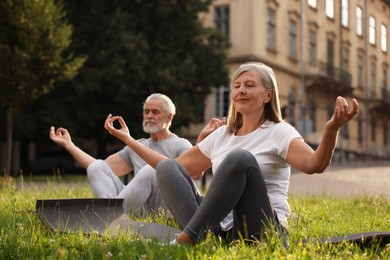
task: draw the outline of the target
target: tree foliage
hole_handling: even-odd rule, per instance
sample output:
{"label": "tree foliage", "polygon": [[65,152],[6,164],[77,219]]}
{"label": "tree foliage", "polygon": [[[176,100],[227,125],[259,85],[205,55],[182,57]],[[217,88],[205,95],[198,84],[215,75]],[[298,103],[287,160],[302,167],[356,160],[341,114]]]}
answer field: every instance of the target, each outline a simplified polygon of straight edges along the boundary
{"label": "tree foliage", "polygon": [[65,13],[60,2],[52,0],[4,0],[0,4],[0,92],[1,104],[7,107],[12,106],[18,103],[24,98],[36,98],[51,91],[57,81],[70,78],[75,74],[82,64],[85,59],[78,57],[76,58],[70,53],[65,54],[65,49],[69,47],[71,41],[72,29],[71,25],[66,22],[65,17]]}
{"label": "tree foliage", "polygon": [[223,39],[212,29],[203,27],[198,18],[199,13],[208,10],[209,1],[195,0],[177,1],[173,0],[145,1],[121,1],[101,0],[89,1],[67,0],[65,5],[70,23],[75,27],[71,49],[73,53],[87,55],[88,59],[78,75],[73,80],[62,84],[49,95],[44,97],[34,104],[34,114],[29,117],[41,123],[37,126],[31,123],[22,129],[38,130],[36,137],[42,132],[46,141],[48,128],[52,124],[69,128],[74,137],[95,138],[102,142],[109,137],[103,128],[103,122],[108,113],[122,114],[134,136],[144,135],[141,127],[142,115],[142,102],[150,93],[159,92],[166,94],[172,98],[177,107],[177,115],[174,120],[173,127],[179,127],[203,120],[204,102],[212,87],[217,87],[227,82],[227,72],[225,68],[225,54],[223,49],[219,48],[219,44]]}
{"label": "tree foliage", "polygon": [[56,82],[73,77],[84,61],[84,57],[75,57],[70,53],[65,51],[71,43],[72,27],[67,23],[61,1],[49,0],[2,0],[0,5],[0,105],[6,118],[7,165],[6,169],[10,172],[13,137],[13,129],[14,115],[23,109],[23,104],[48,93],[54,88]]}

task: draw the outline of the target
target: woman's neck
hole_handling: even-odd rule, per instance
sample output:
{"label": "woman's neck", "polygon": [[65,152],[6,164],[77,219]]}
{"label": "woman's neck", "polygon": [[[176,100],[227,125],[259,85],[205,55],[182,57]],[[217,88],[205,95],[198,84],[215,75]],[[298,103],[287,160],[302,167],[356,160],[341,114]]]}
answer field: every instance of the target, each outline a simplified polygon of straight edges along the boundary
{"label": "woman's neck", "polygon": [[236,131],[235,135],[239,136],[243,136],[248,134],[254,131],[260,127],[265,121],[265,117],[263,114],[262,117],[258,120],[251,119],[244,117],[243,118],[243,123],[241,127]]}

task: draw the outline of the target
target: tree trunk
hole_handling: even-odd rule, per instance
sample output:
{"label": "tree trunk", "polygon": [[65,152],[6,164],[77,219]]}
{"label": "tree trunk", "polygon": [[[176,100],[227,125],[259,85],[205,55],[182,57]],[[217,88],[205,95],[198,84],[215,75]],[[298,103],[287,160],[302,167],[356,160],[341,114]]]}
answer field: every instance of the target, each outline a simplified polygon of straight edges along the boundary
{"label": "tree trunk", "polygon": [[11,173],[12,161],[12,154],[13,146],[12,148],[13,140],[13,111],[12,107],[8,107],[7,110],[6,117],[7,127],[6,125],[7,130],[6,137],[6,143],[7,151],[6,156],[7,156],[5,173],[4,173],[6,180],[8,179]]}

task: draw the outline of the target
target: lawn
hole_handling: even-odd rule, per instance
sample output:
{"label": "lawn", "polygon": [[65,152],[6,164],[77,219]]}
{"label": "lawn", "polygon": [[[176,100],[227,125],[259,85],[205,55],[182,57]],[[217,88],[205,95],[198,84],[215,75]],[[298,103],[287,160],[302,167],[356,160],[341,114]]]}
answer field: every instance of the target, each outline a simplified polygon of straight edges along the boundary
{"label": "lawn", "polygon": [[[21,178],[16,179],[6,184],[2,183],[0,190],[0,259],[390,259],[390,244],[373,243],[362,246],[346,243],[339,245],[319,245],[313,241],[302,245],[302,239],[310,239],[331,236],[337,236],[368,231],[390,231],[390,199],[381,197],[336,198],[325,194],[320,196],[303,197],[291,196],[290,201],[292,213],[290,220],[290,247],[286,250],[275,237],[270,234],[269,241],[249,245],[239,242],[228,244],[223,243],[214,238],[210,238],[195,247],[164,245],[156,241],[148,241],[129,235],[120,234],[116,236],[108,235],[98,235],[68,234],[51,231],[41,224],[35,211],[35,200],[40,199],[73,198],[90,198],[94,196],[84,178],[70,179],[62,178],[58,177],[47,177],[32,181]],[[165,223],[166,219],[154,216],[160,223]]]}

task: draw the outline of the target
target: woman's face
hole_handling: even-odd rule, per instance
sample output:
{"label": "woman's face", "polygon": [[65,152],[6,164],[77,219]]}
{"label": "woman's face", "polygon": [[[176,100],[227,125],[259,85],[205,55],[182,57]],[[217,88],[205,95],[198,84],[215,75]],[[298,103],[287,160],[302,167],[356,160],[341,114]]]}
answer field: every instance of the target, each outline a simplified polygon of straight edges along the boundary
{"label": "woman's face", "polygon": [[231,96],[236,111],[242,114],[252,113],[256,113],[263,114],[265,104],[271,100],[272,94],[272,90],[266,90],[263,85],[259,76],[255,72],[251,71],[245,71],[238,76],[234,81],[232,85]]}

